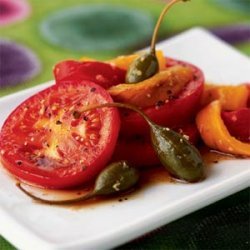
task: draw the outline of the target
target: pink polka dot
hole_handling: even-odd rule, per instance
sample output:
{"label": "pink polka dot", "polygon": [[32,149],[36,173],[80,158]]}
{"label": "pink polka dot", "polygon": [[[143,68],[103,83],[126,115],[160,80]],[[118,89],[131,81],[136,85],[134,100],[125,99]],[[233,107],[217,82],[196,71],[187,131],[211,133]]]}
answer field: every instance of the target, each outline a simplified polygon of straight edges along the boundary
{"label": "pink polka dot", "polygon": [[4,26],[20,21],[24,19],[29,15],[31,10],[30,7],[30,6],[26,0],[0,0],[0,26]]}

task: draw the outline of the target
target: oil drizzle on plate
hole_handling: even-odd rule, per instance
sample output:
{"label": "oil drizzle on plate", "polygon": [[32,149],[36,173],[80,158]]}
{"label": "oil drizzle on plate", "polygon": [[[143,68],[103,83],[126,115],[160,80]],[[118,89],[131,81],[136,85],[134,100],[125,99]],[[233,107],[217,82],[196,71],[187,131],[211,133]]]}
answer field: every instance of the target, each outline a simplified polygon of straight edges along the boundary
{"label": "oil drizzle on plate", "polygon": [[[132,199],[138,198],[138,194],[140,194],[142,190],[153,185],[160,184],[174,183],[178,183],[179,181],[172,178],[164,168],[160,166],[156,166],[150,168],[140,169],[141,173],[140,180],[136,188],[125,193],[121,194],[117,196],[101,197],[94,198],[89,200],[73,204],[60,206],[63,208],[67,208],[75,210],[83,209],[95,209],[98,205],[110,204],[113,206],[117,205],[118,203]],[[89,191],[93,189],[94,184],[93,183],[86,186],[75,189],[67,190],[52,190],[44,189],[33,187],[29,185],[24,184],[26,189],[35,195],[42,198],[59,200],[64,199],[73,199],[88,193]],[[207,147],[201,147],[200,150],[201,154],[206,166],[210,167],[219,162],[226,160],[230,160],[240,158],[236,156],[219,152],[215,150],[210,149]]]}
{"label": "oil drizzle on plate", "polygon": [[[69,205],[61,205],[56,207],[68,208],[76,210],[83,208],[94,209],[98,205],[108,204],[115,205],[118,203],[131,199],[137,198],[138,192],[139,192],[146,187],[160,183],[165,183],[174,182],[170,176],[163,167],[157,166],[158,167],[149,168],[141,170],[140,180],[138,184],[134,189],[122,194],[114,196],[104,197],[98,197],[88,200],[81,202],[76,203]],[[73,199],[88,193],[89,191],[93,189],[94,184],[90,184],[86,186],[75,189],[67,190],[52,190],[35,187],[28,184],[22,183],[22,186],[28,191],[34,195],[40,198],[55,200]],[[39,202],[33,201],[35,202],[39,204]],[[43,205],[48,205],[47,203]]]}
{"label": "oil drizzle on plate", "polygon": [[219,151],[214,150],[204,146],[199,149],[201,153],[203,160],[206,166],[212,166],[217,163],[222,161],[236,159],[242,159],[242,157],[225,153],[223,153]]}

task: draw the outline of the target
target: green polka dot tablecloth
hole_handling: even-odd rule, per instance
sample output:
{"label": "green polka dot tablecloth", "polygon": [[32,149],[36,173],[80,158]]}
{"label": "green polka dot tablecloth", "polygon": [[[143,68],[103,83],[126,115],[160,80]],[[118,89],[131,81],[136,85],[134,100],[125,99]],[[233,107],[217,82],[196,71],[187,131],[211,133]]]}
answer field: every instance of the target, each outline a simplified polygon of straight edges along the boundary
{"label": "green polka dot tablecloth", "polygon": [[[57,61],[70,58],[77,59],[83,56],[92,57],[98,59],[106,59],[122,54],[128,54],[149,44],[151,33],[157,18],[166,1],[162,0],[125,0],[121,1],[115,0],[45,0],[41,1],[35,0],[0,0],[0,64],[4,65],[0,69],[0,96],[7,95],[52,79],[52,67]],[[196,212],[123,246],[118,249],[232,249],[249,249],[249,188]],[[231,44],[246,54],[250,56],[250,0],[192,0],[187,7],[177,6],[164,21],[159,34],[159,40],[165,39],[194,26],[203,26],[225,41]],[[10,244],[0,237],[0,250],[15,249]],[[65,29],[69,35],[65,36]]]}
{"label": "green polka dot tablecloth", "polygon": [[[166,1],[162,0],[125,0],[121,1],[115,0],[45,0],[41,1],[35,0],[0,0],[0,58],[2,63],[8,61],[8,67],[0,67],[1,80],[0,85],[0,97],[53,79],[52,67],[58,61],[70,58],[77,59],[83,56],[92,57],[98,59],[107,59],[118,55],[130,53],[149,45],[151,33],[158,16]],[[160,29],[159,40],[165,39],[194,26],[203,26],[225,41],[230,43],[246,54],[250,55],[250,17],[249,12],[250,0],[193,0],[184,6],[180,4],[175,6],[165,19]],[[15,67],[11,60],[13,58],[2,44],[6,40],[20,49],[22,64],[25,69],[24,73],[19,67]],[[32,59],[34,63],[31,68],[30,62]]]}

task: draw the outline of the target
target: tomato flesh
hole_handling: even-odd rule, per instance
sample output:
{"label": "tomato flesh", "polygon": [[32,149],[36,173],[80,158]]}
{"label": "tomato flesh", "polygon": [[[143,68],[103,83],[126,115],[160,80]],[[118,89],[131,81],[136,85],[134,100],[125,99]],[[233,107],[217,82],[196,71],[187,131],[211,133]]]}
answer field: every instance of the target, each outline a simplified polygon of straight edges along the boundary
{"label": "tomato flesh", "polygon": [[72,60],[67,60],[59,63],[54,67],[54,75],[57,83],[69,82],[73,81],[86,80],[92,81],[98,84],[104,88],[107,89],[114,85],[125,82],[126,71],[107,63],[94,61],[88,61],[80,62]]}
{"label": "tomato flesh", "polygon": [[77,81],[79,82],[56,85],[42,91],[26,100],[15,109],[6,120],[2,128],[0,136],[0,149],[3,166],[19,179],[40,186],[51,188],[66,188],[83,184],[97,175],[109,160],[113,152],[116,142],[120,125],[119,114],[116,108],[107,108],[97,109],[92,111],[82,112],[83,108],[92,104],[99,104],[108,102],[112,102],[112,99],[104,89],[95,83],[88,81]]}
{"label": "tomato flesh", "polygon": [[[200,100],[204,85],[204,76],[201,70],[194,66],[190,64],[183,62],[167,58],[167,68],[178,64],[190,66],[193,70],[194,76],[193,80],[189,82],[178,96],[174,97],[166,103],[162,102],[157,103],[155,106],[151,106],[143,109],[144,112],[156,123],[163,126],[167,126],[173,128],[182,126],[191,122],[193,119],[199,108]],[[121,133],[126,135],[141,134],[143,135],[147,134],[149,129],[147,123],[137,113],[131,112],[127,110],[121,110]]]}

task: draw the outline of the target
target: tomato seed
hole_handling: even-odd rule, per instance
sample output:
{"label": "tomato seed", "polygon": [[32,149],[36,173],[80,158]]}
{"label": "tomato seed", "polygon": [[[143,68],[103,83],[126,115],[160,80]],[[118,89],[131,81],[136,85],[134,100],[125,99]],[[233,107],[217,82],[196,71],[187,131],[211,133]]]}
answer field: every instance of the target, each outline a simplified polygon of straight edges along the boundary
{"label": "tomato seed", "polygon": [[56,123],[57,125],[61,125],[63,123],[59,120],[57,120]]}
{"label": "tomato seed", "polygon": [[77,111],[75,111],[73,112],[73,116],[75,119],[79,119],[81,115],[81,113]]}

